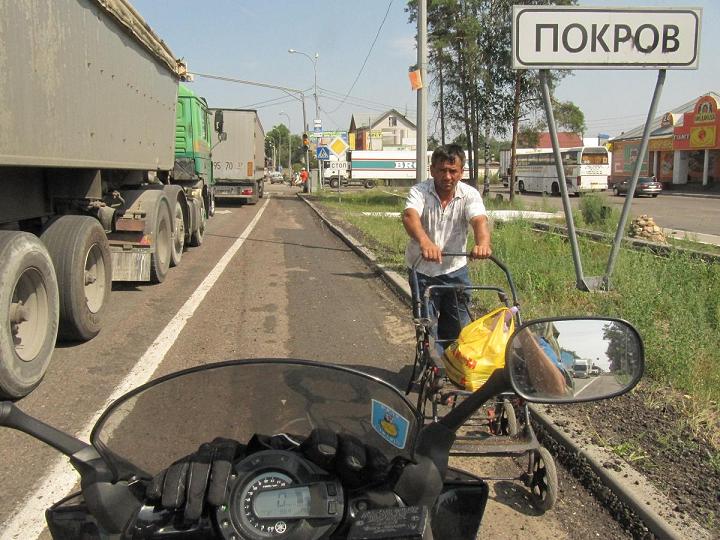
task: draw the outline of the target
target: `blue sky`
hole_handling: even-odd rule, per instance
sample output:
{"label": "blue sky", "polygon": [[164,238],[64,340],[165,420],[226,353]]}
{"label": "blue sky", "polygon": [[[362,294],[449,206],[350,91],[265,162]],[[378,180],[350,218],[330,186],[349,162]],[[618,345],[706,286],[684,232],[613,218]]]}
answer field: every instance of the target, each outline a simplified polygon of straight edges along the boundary
{"label": "blue sky", "polygon": [[[324,129],[347,129],[353,112],[382,112],[392,107],[414,119],[416,108],[416,94],[411,91],[407,74],[408,67],[416,62],[415,26],[408,21],[404,0],[329,1],[309,0],[207,0],[200,4],[195,0],[129,0],[177,57],[184,57],[191,71],[305,90],[307,119],[312,124],[315,108],[313,98],[314,74],[312,61],[303,55],[287,53],[290,47],[313,56],[317,53],[317,79],[321,120]],[[562,82],[557,92],[558,98],[575,102],[585,114],[588,136],[606,133],[612,136],[641,124],[647,113],[658,71],[598,70],[594,71],[576,71]],[[711,90],[720,90],[720,2],[709,0],[638,1],[625,0],[621,2],[585,0],[580,5],[607,6],[682,6],[703,8],[700,63],[699,70],[669,70],[658,110],[660,114]],[[266,131],[288,119],[282,112],[289,114],[291,131],[299,134],[302,124],[302,110],[299,101],[277,90],[197,78],[190,87],[206,98],[211,106],[257,108]],[[431,133],[437,115],[431,109]]]}

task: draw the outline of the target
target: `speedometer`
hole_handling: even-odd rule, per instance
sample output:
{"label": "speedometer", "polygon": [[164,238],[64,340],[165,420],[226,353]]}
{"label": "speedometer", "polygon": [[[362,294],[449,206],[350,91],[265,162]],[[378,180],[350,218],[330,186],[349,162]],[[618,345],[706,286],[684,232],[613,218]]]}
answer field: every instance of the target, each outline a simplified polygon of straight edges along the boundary
{"label": "speedometer", "polygon": [[216,515],[219,529],[226,540],[265,540],[279,538],[286,540],[320,538],[339,524],[344,514],[344,494],[341,485],[336,478],[294,452],[269,450],[256,453],[233,465],[233,472],[229,482],[227,503],[217,508]]}
{"label": "speedometer", "polygon": [[[294,482],[287,474],[275,471],[269,471],[260,474],[246,483],[236,501],[243,507],[239,509],[238,514],[243,522],[250,527],[262,537],[271,537],[287,533],[288,525],[286,519],[295,517],[292,515],[281,515],[281,509],[280,501],[273,507],[272,500],[266,496],[275,492],[279,488],[284,488]],[[271,510],[275,510],[274,515]],[[300,517],[304,517],[301,513]]]}

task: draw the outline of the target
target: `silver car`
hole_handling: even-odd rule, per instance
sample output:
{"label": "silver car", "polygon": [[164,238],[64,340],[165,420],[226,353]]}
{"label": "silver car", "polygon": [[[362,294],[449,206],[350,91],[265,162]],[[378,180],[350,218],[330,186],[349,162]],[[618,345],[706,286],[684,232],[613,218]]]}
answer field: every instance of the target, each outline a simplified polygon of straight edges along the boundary
{"label": "silver car", "polygon": [[[634,196],[637,197],[641,195],[648,195],[652,197],[657,197],[662,191],[662,184],[655,179],[655,177],[639,177],[635,190]],[[622,194],[627,194],[629,185],[629,180],[624,180],[624,181],[613,184],[613,192],[616,197]]]}

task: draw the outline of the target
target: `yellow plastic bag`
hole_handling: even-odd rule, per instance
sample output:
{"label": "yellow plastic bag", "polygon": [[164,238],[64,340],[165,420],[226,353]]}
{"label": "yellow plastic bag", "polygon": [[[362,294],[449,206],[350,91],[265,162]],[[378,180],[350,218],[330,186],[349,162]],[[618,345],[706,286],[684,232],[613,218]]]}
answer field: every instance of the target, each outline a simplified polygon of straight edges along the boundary
{"label": "yellow plastic bag", "polygon": [[[506,345],[514,329],[514,321],[509,308],[502,307],[492,311],[463,328],[457,340],[446,348],[443,355],[443,360],[448,378],[454,383],[470,391],[474,391],[484,384],[495,370],[504,367]],[[506,318],[510,319],[506,329]]]}

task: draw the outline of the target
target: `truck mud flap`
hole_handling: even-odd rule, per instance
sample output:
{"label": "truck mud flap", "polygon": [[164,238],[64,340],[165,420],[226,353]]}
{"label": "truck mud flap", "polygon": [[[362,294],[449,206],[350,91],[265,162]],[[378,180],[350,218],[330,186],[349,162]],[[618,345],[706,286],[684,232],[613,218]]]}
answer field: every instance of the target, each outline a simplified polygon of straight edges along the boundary
{"label": "truck mud flap", "polygon": [[137,248],[125,249],[121,247],[111,246],[112,266],[113,272],[112,281],[140,281],[145,282],[150,281],[151,263],[152,251],[147,249]]}

